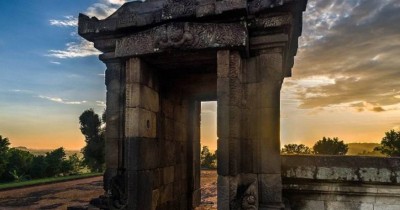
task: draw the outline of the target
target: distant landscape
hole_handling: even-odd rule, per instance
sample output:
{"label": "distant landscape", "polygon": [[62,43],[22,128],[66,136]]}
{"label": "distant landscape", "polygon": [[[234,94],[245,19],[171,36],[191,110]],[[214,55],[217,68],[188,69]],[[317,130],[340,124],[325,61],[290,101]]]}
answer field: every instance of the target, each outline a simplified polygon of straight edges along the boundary
{"label": "distant landscape", "polygon": [[[349,147],[347,154],[348,155],[357,155],[378,156],[385,156],[382,154],[378,151],[373,151],[375,147],[379,146],[381,144],[377,143],[348,143],[348,147]],[[25,151],[29,151],[31,153],[36,156],[39,155],[44,155],[48,152],[52,152],[52,149],[31,149],[26,147],[20,146],[14,148]],[[70,156],[76,153],[81,159],[82,155],[81,151],[77,150],[65,150],[66,156]]]}
{"label": "distant landscape", "polygon": [[379,143],[348,143],[348,150],[347,155],[357,155],[376,156],[386,156],[384,155],[378,151],[374,151],[374,148],[380,145]]}
{"label": "distant landscape", "polygon": [[[22,151],[27,151],[36,156],[40,155],[44,155],[48,152],[50,152],[54,150],[52,149],[32,149],[22,146],[17,146],[19,147],[14,147],[15,149],[24,150]],[[65,150],[66,156],[68,157],[74,154],[77,154],[79,158],[82,158],[83,156],[80,150]]]}

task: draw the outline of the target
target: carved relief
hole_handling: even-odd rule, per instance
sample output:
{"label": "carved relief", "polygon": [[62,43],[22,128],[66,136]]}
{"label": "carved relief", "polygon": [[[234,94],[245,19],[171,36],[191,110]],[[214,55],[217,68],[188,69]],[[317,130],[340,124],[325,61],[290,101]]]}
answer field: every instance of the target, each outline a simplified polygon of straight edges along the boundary
{"label": "carved relief", "polygon": [[243,210],[257,210],[258,208],[258,191],[256,185],[257,187],[257,182],[255,181],[247,188],[242,198],[242,204],[241,206]]}
{"label": "carved relief", "polygon": [[127,196],[125,190],[126,181],[125,183],[125,177],[123,174],[118,174],[111,179],[108,194],[109,194],[108,201],[108,206],[110,210],[119,210],[126,209],[127,203]]}
{"label": "carved relief", "polygon": [[168,48],[177,48],[181,47],[185,45],[187,46],[194,45],[195,39],[194,35],[189,31],[189,27],[188,23],[185,23],[183,28],[173,24],[167,26],[157,34],[156,33],[155,44],[154,42],[155,47],[163,49]]}
{"label": "carved relief", "polygon": [[134,56],[153,53],[161,52],[166,49],[170,48],[181,49],[202,49],[228,47],[245,47],[247,43],[247,30],[245,24],[233,23],[216,24],[206,23],[172,23],[156,27],[149,30],[140,32],[130,36],[119,39],[116,43],[115,57]]}
{"label": "carved relief", "polygon": [[284,4],[284,0],[253,0],[248,3],[248,9],[251,14],[254,14],[266,9],[271,8],[278,7],[276,6],[281,6]]}

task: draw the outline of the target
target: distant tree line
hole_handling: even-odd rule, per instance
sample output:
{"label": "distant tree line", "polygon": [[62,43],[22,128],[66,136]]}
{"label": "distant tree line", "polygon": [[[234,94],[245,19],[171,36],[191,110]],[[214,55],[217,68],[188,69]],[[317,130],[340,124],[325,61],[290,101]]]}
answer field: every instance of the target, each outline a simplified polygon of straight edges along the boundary
{"label": "distant tree line", "polygon": [[86,146],[81,151],[83,155],[82,160],[76,153],[68,157],[67,156],[63,147],[62,147],[46,153],[45,155],[34,155],[28,151],[17,148],[10,148],[10,142],[8,138],[2,137],[0,134],[0,182],[20,181],[25,180],[41,178],[72,175],[81,173],[82,169],[86,167],[93,172],[100,172],[104,170],[104,146],[105,139],[104,135],[105,127],[105,114],[104,112],[101,118],[91,109],[85,111],[79,116],[80,129],[85,138]]}
{"label": "distant tree line", "polygon": [[[282,154],[308,154],[329,155],[345,155],[348,151],[348,144],[345,144],[344,141],[340,140],[336,137],[332,138],[328,137],[323,137],[322,139],[317,141],[312,148],[312,149],[307,146],[303,144],[288,144],[284,146],[281,151]],[[391,130],[386,132],[384,137],[383,137],[379,146],[374,148],[374,151],[378,151],[383,154],[390,157],[400,157],[400,131]]]}
{"label": "distant tree line", "polygon": [[64,149],[61,147],[52,151],[48,152],[44,155],[38,155],[36,156],[27,151],[9,147],[10,143],[8,138],[4,138],[0,135],[0,182],[19,181],[30,179],[69,175],[78,174],[82,167],[81,161],[77,154],[72,155],[67,158]]}
{"label": "distant tree line", "polygon": [[213,154],[209,149],[208,146],[203,146],[201,151],[200,154],[200,164],[201,168],[206,169],[216,169],[217,167],[217,152],[216,150]]}

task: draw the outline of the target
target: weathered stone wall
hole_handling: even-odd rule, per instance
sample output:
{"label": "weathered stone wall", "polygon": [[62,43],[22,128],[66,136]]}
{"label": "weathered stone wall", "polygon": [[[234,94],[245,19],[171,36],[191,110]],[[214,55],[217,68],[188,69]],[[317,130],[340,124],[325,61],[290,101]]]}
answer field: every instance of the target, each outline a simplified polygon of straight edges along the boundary
{"label": "weathered stone wall", "polygon": [[[150,66],[139,58],[131,58],[126,62],[125,75],[125,121],[124,125],[125,131],[124,161],[123,166],[126,170],[126,178],[128,185],[127,193],[129,209],[180,209],[185,210],[194,202],[199,202],[200,195],[199,187],[199,176],[193,176],[198,173],[199,164],[194,164],[199,161],[199,142],[200,103],[189,99],[180,85],[175,85],[165,78],[160,82],[159,77],[161,76],[156,68]],[[194,186],[188,186],[190,182]]]}
{"label": "weathered stone wall", "polygon": [[387,158],[373,157],[351,156],[319,156],[297,155],[283,155],[282,161],[283,195],[290,204],[292,210],[337,209],[362,210],[391,210],[400,209],[400,158]]}

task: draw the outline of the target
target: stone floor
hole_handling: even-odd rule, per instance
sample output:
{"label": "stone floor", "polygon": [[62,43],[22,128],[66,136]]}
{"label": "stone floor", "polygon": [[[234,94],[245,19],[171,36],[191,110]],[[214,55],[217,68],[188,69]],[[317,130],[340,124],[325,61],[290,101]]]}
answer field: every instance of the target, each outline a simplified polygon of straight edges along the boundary
{"label": "stone floor", "polygon": [[[23,210],[46,209],[65,209],[69,206],[78,206],[87,204],[91,199],[99,196],[103,193],[102,186],[102,177],[95,177],[91,178],[51,184],[4,191],[0,191],[0,210]],[[195,210],[215,210],[217,201],[217,186],[216,188],[217,175],[216,171],[210,170],[203,170],[201,173],[202,206],[201,206]]]}

